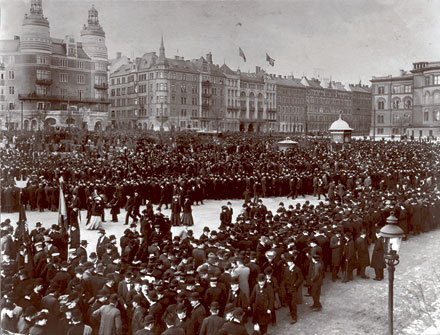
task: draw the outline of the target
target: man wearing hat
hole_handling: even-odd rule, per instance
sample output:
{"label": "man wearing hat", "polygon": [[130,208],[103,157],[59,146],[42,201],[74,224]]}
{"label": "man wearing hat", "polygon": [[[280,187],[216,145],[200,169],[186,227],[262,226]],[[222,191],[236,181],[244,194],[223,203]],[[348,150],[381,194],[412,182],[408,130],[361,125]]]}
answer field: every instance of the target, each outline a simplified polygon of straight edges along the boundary
{"label": "man wearing hat", "polygon": [[233,317],[231,321],[232,322],[226,322],[223,326],[218,333],[218,335],[248,335],[248,333],[245,327],[242,323],[241,321],[243,318],[245,313],[244,312],[242,308],[239,307],[234,309],[233,313]]}
{"label": "man wearing hat", "polygon": [[205,318],[202,323],[201,329],[200,331],[200,335],[217,335],[220,329],[223,325],[224,323],[224,319],[218,315],[219,313],[220,305],[217,301],[213,301],[209,307],[211,315],[206,317]]}
{"label": "man wearing hat", "polygon": [[311,293],[313,300],[313,304],[311,307],[313,311],[320,311],[322,308],[320,301],[321,288],[324,276],[324,268],[322,260],[320,255],[316,254],[312,257],[311,270]]}
{"label": "man wearing hat", "polygon": [[297,307],[298,291],[301,286],[304,280],[301,269],[295,265],[294,258],[292,255],[288,254],[286,258],[287,267],[284,268],[283,277],[283,283],[286,291],[286,295],[290,313],[292,320],[291,324],[297,323]]}
{"label": "man wearing hat", "polygon": [[159,303],[158,302],[158,296],[156,291],[154,290],[150,290],[147,295],[147,299],[150,305],[148,310],[148,314],[153,316],[154,318],[154,323],[153,332],[156,334],[161,334],[166,328],[162,320],[162,315],[164,311],[164,307]]}
{"label": "man wearing hat", "polygon": [[243,292],[239,286],[240,281],[238,277],[232,277],[231,282],[231,288],[228,294],[227,301],[226,299],[226,304],[232,304],[235,308],[237,307],[241,307],[245,311],[247,311],[249,306],[249,299],[245,293]]}
{"label": "man wearing hat", "polygon": [[233,278],[234,277],[238,277],[239,278],[240,286],[240,290],[247,296],[248,300],[250,295],[249,282],[250,268],[244,265],[243,259],[241,257],[237,257],[235,261],[236,265],[231,274]]}
{"label": "man wearing hat", "polygon": [[107,236],[105,236],[106,233],[104,229],[103,230],[102,228],[98,230],[99,234],[99,235],[96,246],[96,253],[98,257],[99,261],[105,252],[105,248],[109,240]]}
{"label": "man wearing hat", "polygon": [[86,249],[88,244],[87,240],[81,240],[80,245],[76,250],[77,254],[77,255],[80,259],[83,255],[84,256],[87,258],[88,255]]}
{"label": "man wearing hat", "polygon": [[260,273],[257,278],[257,283],[253,289],[250,299],[250,305],[252,309],[253,316],[252,320],[254,324],[258,324],[262,334],[266,334],[267,332],[268,325],[271,321],[271,312],[274,308],[274,302],[275,298],[274,293],[272,287],[266,284],[266,279],[264,274]]}
{"label": "man wearing hat", "polygon": [[193,335],[199,334],[201,327],[203,321],[206,316],[206,312],[204,307],[200,302],[201,298],[198,292],[192,292],[189,297],[189,300],[192,308],[189,320],[188,328],[189,330],[189,334],[195,334]]}

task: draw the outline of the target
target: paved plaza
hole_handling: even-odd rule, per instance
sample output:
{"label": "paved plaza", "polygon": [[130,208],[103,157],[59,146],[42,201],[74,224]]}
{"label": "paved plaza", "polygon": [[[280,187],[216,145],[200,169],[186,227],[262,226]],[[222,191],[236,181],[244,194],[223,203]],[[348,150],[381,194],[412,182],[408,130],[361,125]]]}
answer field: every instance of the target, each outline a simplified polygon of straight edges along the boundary
{"label": "paved plaza", "polygon": [[[304,297],[304,303],[298,306],[298,323],[292,326],[287,308],[282,308],[277,311],[277,326],[268,329],[271,334],[286,335],[293,334],[297,335],[346,334],[360,335],[367,334],[378,335],[387,333],[387,312],[388,286],[387,271],[385,271],[385,280],[379,282],[371,280],[363,280],[356,277],[354,281],[345,284],[339,281],[331,283],[328,272],[322,288],[321,302],[323,306],[322,312],[318,313],[311,311],[309,307],[313,300],[309,297]],[[422,333],[424,325],[414,328],[407,328],[417,316],[414,311],[414,306],[419,302],[408,302],[407,296],[415,284],[419,284],[427,288],[432,287],[440,267],[440,259],[438,255],[440,235],[440,230],[436,230],[427,234],[423,234],[410,238],[401,248],[401,263],[396,267],[395,282],[395,334],[401,334],[405,335]],[[210,200],[201,205],[192,207],[195,225],[191,228],[196,236],[201,235],[204,225],[217,230],[221,206],[227,202]],[[46,228],[57,221],[57,213],[46,211],[42,213],[35,211],[26,211],[27,219],[31,230],[39,220]],[[311,196],[293,200],[279,197],[263,199],[263,203],[274,213],[282,200],[287,208],[290,204],[303,203],[307,200],[314,204],[319,204],[318,200]],[[125,219],[125,210],[121,211],[118,223],[109,222],[110,214],[107,208],[105,227],[108,235],[114,234],[119,240],[127,226],[122,225]],[[98,235],[97,231],[86,231],[82,223],[81,238],[89,241],[88,252],[94,252]],[[241,208],[242,200],[231,200],[234,211],[234,221]],[[2,214],[2,221],[9,217],[14,223],[18,218],[18,213]],[[172,227],[173,235],[178,234],[185,227]],[[368,267],[366,274],[373,278],[374,270]],[[170,215],[170,209],[161,211],[166,215]],[[86,212],[82,211],[81,215],[85,218]],[[252,325],[248,322],[248,331]],[[420,320],[427,317],[420,315]]]}

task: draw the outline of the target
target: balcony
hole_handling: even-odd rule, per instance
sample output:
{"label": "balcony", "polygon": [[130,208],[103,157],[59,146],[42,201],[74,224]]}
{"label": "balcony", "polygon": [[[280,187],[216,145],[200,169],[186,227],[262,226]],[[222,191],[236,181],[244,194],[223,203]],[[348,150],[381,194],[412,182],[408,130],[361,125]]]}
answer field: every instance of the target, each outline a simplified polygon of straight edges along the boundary
{"label": "balcony", "polygon": [[211,97],[211,93],[208,93],[204,92],[203,94],[202,92],[202,97],[205,98],[210,98]]}
{"label": "balcony", "polygon": [[108,88],[108,84],[106,83],[95,83],[94,86],[95,89],[103,90],[107,90]]}
{"label": "balcony", "polygon": [[62,102],[79,103],[110,104],[110,101],[106,98],[89,98],[74,96],[47,95],[43,95],[34,93],[30,93],[28,94],[18,94],[19,100],[38,100],[54,102]]}
{"label": "balcony", "polygon": [[202,86],[211,86],[211,82],[208,80],[204,80],[206,81],[202,81]]}
{"label": "balcony", "polygon": [[37,78],[36,80],[36,84],[40,85],[44,85],[48,86],[52,84],[52,79],[48,78]]}
{"label": "balcony", "polygon": [[207,108],[209,108],[210,104],[205,102],[203,102],[202,105],[202,107]]}

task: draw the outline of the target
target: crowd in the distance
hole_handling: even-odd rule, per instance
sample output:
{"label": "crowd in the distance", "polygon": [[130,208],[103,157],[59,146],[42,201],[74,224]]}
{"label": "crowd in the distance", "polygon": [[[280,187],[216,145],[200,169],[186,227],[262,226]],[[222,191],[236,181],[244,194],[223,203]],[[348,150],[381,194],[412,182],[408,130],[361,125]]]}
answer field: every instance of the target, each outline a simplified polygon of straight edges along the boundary
{"label": "crowd in the distance", "polygon": [[[105,136],[96,140],[103,143],[101,150],[83,150],[67,156],[55,156],[47,151],[37,151],[19,144],[28,141],[29,137],[16,138],[14,145],[2,149],[2,185],[13,185],[14,178],[30,177],[28,185],[21,193],[21,199],[28,209],[58,210],[58,178],[63,176],[68,205],[68,225],[40,224],[26,235],[24,225],[2,222],[2,328],[12,333],[48,334],[59,332],[70,334],[248,334],[244,324],[252,321],[255,333],[266,334],[269,326],[276,324],[276,310],[288,306],[292,324],[300,320],[296,305],[311,296],[313,311],[321,311],[320,290],[327,271],[331,280],[352,281],[354,271],[359,278],[367,278],[366,267],[375,269],[375,280],[383,280],[385,267],[383,239],[378,237],[377,231],[392,213],[407,237],[437,229],[440,221],[440,191],[438,187],[440,150],[436,144],[420,142],[354,142],[341,151],[333,152],[324,139],[286,153],[279,152],[274,138],[238,135],[216,139],[200,140],[197,136],[185,134],[162,142],[146,138],[132,140],[132,146],[115,151]],[[190,230],[179,236],[171,236],[171,224],[182,224],[179,219],[164,217],[154,206],[182,207],[188,199],[190,204],[201,203],[206,199],[238,199],[244,199],[243,208],[234,221],[231,206],[222,206],[218,229],[210,231],[207,227],[199,238],[195,237]],[[132,204],[139,209],[126,216],[127,228],[120,240],[99,228],[96,251],[87,250],[87,241],[80,239],[79,210],[86,207],[93,216],[97,197],[101,198],[104,205],[120,208]],[[319,205],[280,205],[276,212],[268,211],[261,197],[284,196],[294,199],[310,193],[322,199]],[[19,192],[13,187],[2,188],[2,211],[18,211]],[[374,244],[372,253],[367,247]]]}

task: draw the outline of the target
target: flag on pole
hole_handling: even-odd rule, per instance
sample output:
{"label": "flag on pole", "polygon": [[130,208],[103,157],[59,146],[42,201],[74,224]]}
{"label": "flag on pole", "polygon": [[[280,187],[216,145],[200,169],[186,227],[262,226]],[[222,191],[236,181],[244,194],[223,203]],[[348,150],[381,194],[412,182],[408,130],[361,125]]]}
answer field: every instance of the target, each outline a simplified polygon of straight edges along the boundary
{"label": "flag on pole", "polygon": [[266,60],[271,66],[275,66],[274,65],[275,60],[272,58],[266,53]]}
{"label": "flag on pole", "polygon": [[63,195],[63,190],[62,186],[63,180],[64,179],[60,178],[60,182],[59,201],[58,220],[58,223],[63,232],[65,232],[65,221],[67,218],[67,212],[64,194]]}
{"label": "flag on pole", "polygon": [[239,49],[239,56],[243,58],[244,62],[246,62],[246,57],[242,49],[241,48],[240,46]]}

